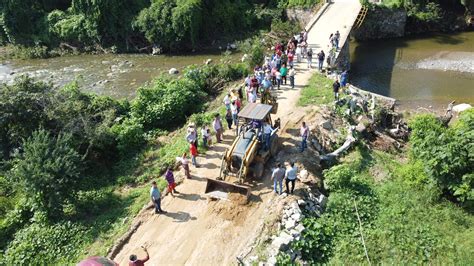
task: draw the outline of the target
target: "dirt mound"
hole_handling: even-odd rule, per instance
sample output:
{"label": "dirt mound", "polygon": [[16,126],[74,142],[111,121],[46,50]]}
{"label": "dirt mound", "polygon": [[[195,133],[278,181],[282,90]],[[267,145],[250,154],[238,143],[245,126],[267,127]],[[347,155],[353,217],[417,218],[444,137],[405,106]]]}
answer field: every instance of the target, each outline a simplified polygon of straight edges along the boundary
{"label": "dirt mound", "polygon": [[247,198],[243,195],[235,193],[229,193],[229,200],[224,200],[210,201],[208,206],[207,215],[217,215],[223,219],[231,222],[237,225],[242,225],[245,221],[249,210],[251,206],[248,202]]}

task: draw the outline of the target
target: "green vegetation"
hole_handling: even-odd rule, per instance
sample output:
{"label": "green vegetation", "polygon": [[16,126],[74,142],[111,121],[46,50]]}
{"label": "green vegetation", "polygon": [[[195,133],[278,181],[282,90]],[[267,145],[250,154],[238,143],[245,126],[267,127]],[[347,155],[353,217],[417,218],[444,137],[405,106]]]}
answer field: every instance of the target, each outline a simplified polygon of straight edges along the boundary
{"label": "green vegetation", "polygon": [[[124,233],[131,220],[149,199],[145,182],[160,176],[166,165],[174,165],[176,157],[190,148],[184,137],[184,129],[170,133],[188,120],[195,121],[199,126],[210,121],[213,113],[221,110],[205,113],[201,111],[215,109],[208,102],[219,95],[225,83],[243,78],[248,72],[247,64],[231,64],[225,57],[221,63],[187,68],[182,76],[175,78],[163,76],[140,88],[136,98],[131,101],[119,101],[106,97],[80,92],[78,83],[74,82],[62,88],[55,88],[50,84],[35,81],[27,77],[20,77],[12,85],[0,84],[0,150],[0,248],[4,251],[0,256],[0,261],[10,264],[39,264],[46,259],[52,264],[66,264],[74,262],[84,255],[104,254],[118,236]],[[159,187],[164,188],[166,181],[159,179]]]}
{"label": "green vegetation", "polygon": [[310,8],[321,2],[320,0],[278,0],[278,6],[285,8],[286,7],[297,7]]}
{"label": "green vegetation", "polygon": [[273,21],[285,19],[283,9],[287,6],[309,6],[318,1],[271,1],[266,3],[256,0],[243,0],[239,1],[223,0],[74,0],[49,1],[28,0],[4,0],[0,5],[0,44],[10,44],[22,46],[22,49],[10,51],[14,57],[44,57],[49,55],[52,49],[59,47],[76,51],[91,51],[124,52],[151,51],[152,46],[162,47],[165,52],[173,52],[191,50],[219,41],[225,44],[231,40],[243,39],[262,30],[269,30]]}
{"label": "green vegetation", "polygon": [[[410,138],[409,156],[408,161],[399,154],[389,154],[369,149],[362,143],[336,166],[324,171],[324,184],[329,194],[326,210],[320,218],[312,216],[308,213],[303,222],[305,229],[302,240],[293,243],[293,249],[301,250],[303,259],[311,263],[346,264],[366,264],[367,260],[361,238],[363,233],[369,259],[376,264],[451,264],[468,265],[474,263],[471,253],[474,247],[473,233],[474,221],[472,214],[474,186],[473,171],[473,158],[474,110],[465,111],[450,127],[445,127],[433,115],[421,115],[414,118],[409,124],[412,130]],[[277,260],[282,263],[289,263],[291,258],[281,253]],[[361,218],[362,232],[361,231],[357,215]]]}
{"label": "green vegetation", "polygon": [[300,98],[298,102],[298,106],[304,106],[315,105],[328,104],[332,102],[334,98],[332,91],[332,85],[333,81],[323,75],[319,74],[314,74],[310,79],[308,85],[302,89]]}
{"label": "green vegetation", "polygon": [[463,17],[466,11],[473,12],[471,1],[455,0],[436,0],[432,1],[422,0],[411,1],[405,0],[384,0],[381,5],[372,4],[365,0],[361,2],[373,9],[379,8],[404,9],[407,13],[407,22],[405,28],[408,33],[418,33],[432,31],[451,31],[456,25],[460,26],[458,18]]}

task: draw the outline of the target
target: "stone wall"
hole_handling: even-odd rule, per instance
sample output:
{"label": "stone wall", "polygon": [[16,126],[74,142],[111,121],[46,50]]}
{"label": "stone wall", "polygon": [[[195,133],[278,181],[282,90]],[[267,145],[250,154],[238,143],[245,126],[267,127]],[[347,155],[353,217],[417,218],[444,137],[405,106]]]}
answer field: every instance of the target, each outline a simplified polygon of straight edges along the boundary
{"label": "stone wall", "polygon": [[306,9],[300,8],[289,8],[284,10],[287,17],[290,21],[293,21],[298,23],[302,29],[309,23],[313,15],[316,13],[317,9],[310,8]]}
{"label": "stone wall", "polygon": [[361,26],[361,27],[352,30],[352,36],[357,40],[364,40],[377,39],[388,38],[401,37],[405,35],[405,27],[407,19],[407,12],[402,9],[390,9],[376,6],[369,10],[365,19]]}

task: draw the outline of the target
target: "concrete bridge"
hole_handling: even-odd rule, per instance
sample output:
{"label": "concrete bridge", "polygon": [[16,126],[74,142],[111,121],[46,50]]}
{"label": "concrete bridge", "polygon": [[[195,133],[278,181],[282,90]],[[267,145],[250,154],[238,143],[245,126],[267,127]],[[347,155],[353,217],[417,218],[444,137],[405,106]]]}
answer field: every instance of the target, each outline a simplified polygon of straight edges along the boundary
{"label": "concrete bridge", "polygon": [[[339,49],[336,53],[332,61],[331,65],[343,69],[349,68],[349,35],[356,21],[362,6],[359,0],[333,0],[329,3],[325,3],[317,13],[311,20],[306,27],[308,34],[308,47],[313,49],[313,62],[317,67],[317,59],[316,54],[323,50],[327,57],[332,47],[330,44],[329,38],[330,34],[339,31],[340,35],[339,45]],[[326,59],[323,67],[327,67]]]}

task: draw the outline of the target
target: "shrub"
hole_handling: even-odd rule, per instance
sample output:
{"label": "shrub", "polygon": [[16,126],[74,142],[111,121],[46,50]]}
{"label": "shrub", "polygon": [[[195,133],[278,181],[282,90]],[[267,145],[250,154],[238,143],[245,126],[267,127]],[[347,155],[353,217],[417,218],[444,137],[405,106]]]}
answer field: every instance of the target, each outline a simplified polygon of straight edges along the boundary
{"label": "shrub", "polygon": [[161,78],[158,78],[149,85],[139,89],[136,97],[131,106],[132,112],[132,116],[137,118],[143,125],[145,130],[149,130],[157,128],[169,129],[185,121],[186,117],[195,112],[200,110],[204,99],[205,93],[190,80],[186,78],[175,80],[168,82]]}
{"label": "shrub", "polygon": [[144,134],[143,125],[135,118],[131,118],[125,117],[120,124],[116,124],[112,127],[112,131],[115,135],[117,142],[117,147],[122,156],[126,155],[128,153],[135,151],[143,145],[145,141]]}
{"label": "shrub", "polygon": [[86,229],[70,222],[66,222],[53,225],[47,225],[35,223],[25,228],[20,230],[15,234],[15,238],[8,246],[2,259],[2,261],[8,265],[32,265],[57,264],[64,264],[73,260],[77,254],[77,249],[81,247],[86,241],[85,235]]}
{"label": "shrub", "polygon": [[324,171],[324,178],[325,176],[324,183],[325,187],[331,191],[336,191],[345,188],[351,187],[351,178],[355,175],[355,171],[352,170],[350,165],[345,164],[341,164]]}
{"label": "shrub", "polygon": [[23,145],[24,152],[18,156],[17,161],[13,169],[12,174],[16,184],[23,193],[27,200],[27,204],[31,207],[32,211],[37,212],[45,213],[48,218],[58,218],[62,213],[62,207],[65,202],[74,200],[74,194],[77,189],[79,179],[81,160],[79,155],[70,145],[71,136],[66,134],[61,134],[56,138],[51,137],[49,133],[44,130],[40,130],[33,133],[31,137],[26,140]]}
{"label": "shrub", "polygon": [[474,181],[473,177],[474,167],[474,111],[470,110],[463,113],[455,124],[451,128],[446,128],[433,115],[421,115],[413,119],[409,125],[412,130],[410,138],[410,142],[412,146],[411,155],[414,160],[419,160],[423,162],[425,171],[430,178],[440,187],[442,191],[446,191],[452,194],[462,201],[474,199]]}

